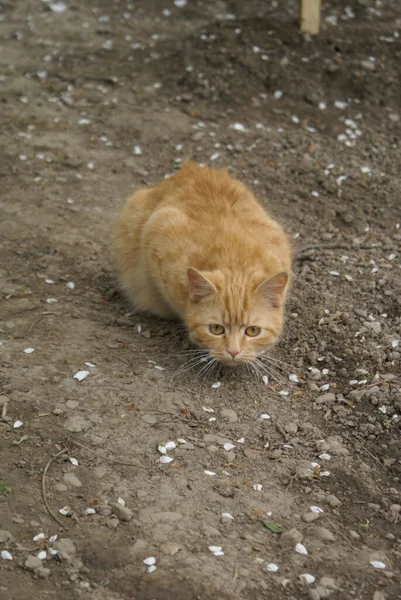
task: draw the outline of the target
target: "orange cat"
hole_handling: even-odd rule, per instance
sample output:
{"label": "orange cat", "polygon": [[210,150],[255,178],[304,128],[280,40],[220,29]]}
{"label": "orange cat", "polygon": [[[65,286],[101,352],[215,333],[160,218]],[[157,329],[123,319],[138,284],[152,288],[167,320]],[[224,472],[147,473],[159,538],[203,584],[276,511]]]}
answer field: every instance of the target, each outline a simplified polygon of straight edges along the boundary
{"label": "orange cat", "polygon": [[252,363],[258,355],[277,340],[283,328],[284,304],[291,267],[291,250],[288,238],[280,225],[272,219],[245,185],[230,177],[226,170],[214,170],[189,163],[176,174],[154,187],[140,190],[128,200],[118,219],[114,234],[114,260],[122,285],[128,296],[139,308],[166,318],[180,317],[186,325],[192,342],[208,350],[212,358],[226,364]]}

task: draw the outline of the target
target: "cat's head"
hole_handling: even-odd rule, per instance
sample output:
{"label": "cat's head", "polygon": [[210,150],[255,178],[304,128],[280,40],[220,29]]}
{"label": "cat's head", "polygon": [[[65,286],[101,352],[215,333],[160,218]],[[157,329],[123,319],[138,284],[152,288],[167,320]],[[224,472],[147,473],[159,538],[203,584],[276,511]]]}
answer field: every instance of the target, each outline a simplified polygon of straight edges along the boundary
{"label": "cat's head", "polygon": [[186,322],[191,340],[196,344],[209,350],[210,355],[225,364],[234,365],[253,361],[258,354],[276,342],[282,330],[284,301],[288,277],[288,273],[282,272],[267,278],[261,273],[246,273],[235,276],[219,271],[200,271],[189,267],[187,271],[189,297],[186,315]]}

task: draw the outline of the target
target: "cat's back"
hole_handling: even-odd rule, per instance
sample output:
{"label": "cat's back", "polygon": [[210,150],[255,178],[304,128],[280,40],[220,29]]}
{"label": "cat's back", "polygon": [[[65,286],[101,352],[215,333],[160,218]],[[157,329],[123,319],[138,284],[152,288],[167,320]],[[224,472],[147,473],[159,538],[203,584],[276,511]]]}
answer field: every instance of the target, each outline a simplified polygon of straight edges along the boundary
{"label": "cat's back", "polygon": [[199,166],[195,163],[188,163],[176,174],[154,188],[160,197],[159,207],[175,207],[183,212],[190,219],[204,219],[209,216],[214,223],[217,216],[219,220],[226,218],[244,217],[261,219],[265,217],[266,213],[248,188],[241,182],[231,177],[226,169],[217,170]]}

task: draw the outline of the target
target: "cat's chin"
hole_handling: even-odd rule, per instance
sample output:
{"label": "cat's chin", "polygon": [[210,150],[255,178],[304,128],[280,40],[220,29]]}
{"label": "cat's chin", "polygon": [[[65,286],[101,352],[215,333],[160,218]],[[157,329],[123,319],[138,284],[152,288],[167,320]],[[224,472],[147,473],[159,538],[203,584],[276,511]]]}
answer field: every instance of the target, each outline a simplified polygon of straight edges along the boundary
{"label": "cat's chin", "polygon": [[232,359],[223,357],[219,357],[215,356],[217,357],[211,357],[218,360],[220,364],[230,367],[236,367],[250,363],[253,360],[250,358],[244,358]]}

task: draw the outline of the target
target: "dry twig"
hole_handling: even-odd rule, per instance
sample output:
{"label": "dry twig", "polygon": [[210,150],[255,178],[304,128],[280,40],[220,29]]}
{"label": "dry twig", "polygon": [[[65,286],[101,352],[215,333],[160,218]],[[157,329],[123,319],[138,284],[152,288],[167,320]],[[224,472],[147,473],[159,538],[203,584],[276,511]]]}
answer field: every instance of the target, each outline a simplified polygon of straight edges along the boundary
{"label": "dry twig", "polygon": [[105,460],[109,462],[126,466],[133,466],[137,467],[138,463],[131,462],[129,461],[122,461],[117,459],[111,458],[108,457],[74,440],[70,440],[71,443],[88,451]]}
{"label": "dry twig", "polygon": [[49,468],[51,464],[55,459],[61,455],[66,453],[68,449],[64,448],[59,452],[51,457],[45,467],[43,471],[42,480],[42,497],[46,508],[51,517],[60,525],[65,528],[65,523],[62,522],[53,512],[50,507],[46,497],[46,475]]}

